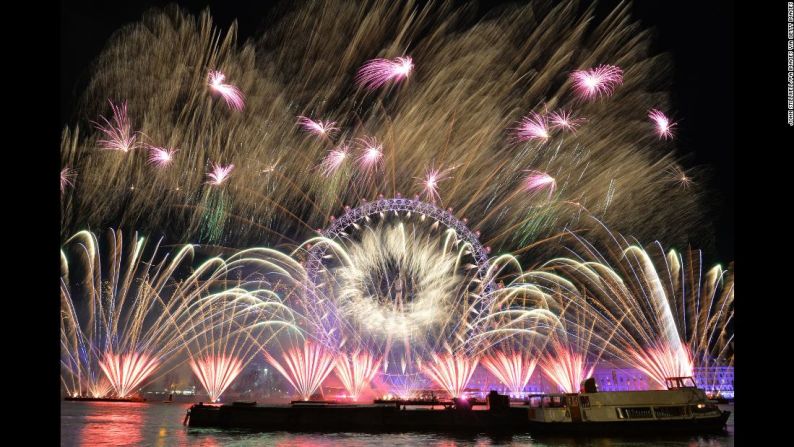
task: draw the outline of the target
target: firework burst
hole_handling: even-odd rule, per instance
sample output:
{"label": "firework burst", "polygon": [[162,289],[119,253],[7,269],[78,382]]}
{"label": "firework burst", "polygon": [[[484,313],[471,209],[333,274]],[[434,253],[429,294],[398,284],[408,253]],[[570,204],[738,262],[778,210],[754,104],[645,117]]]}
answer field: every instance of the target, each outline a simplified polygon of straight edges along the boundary
{"label": "firework burst", "polygon": [[158,365],[159,362],[151,356],[145,353],[132,352],[120,355],[109,352],[99,362],[100,369],[102,369],[114,390],[117,397],[122,398],[126,398],[150,376]]}
{"label": "firework burst", "polygon": [[529,116],[522,118],[518,128],[516,130],[516,136],[521,141],[539,140],[544,142],[550,138],[548,122],[546,117],[537,113],[533,112]]}
{"label": "firework burst", "polygon": [[122,102],[120,105],[114,105],[112,101],[108,100],[113,112],[113,119],[109,120],[103,116],[99,116],[103,123],[97,122],[93,123],[97,130],[101,131],[102,137],[97,141],[101,149],[119,151],[126,153],[138,147],[137,138],[137,132],[132,131],[132,125],[128,116],[127,109],[127,101]]}
{"label": "firework burst", "polygon": [[511,394],[516,396],[521,394],[529,381],[537,365],[538,359],[529,357],[520,353],[515,353],[509,354],[499,350],[492,354],[484,356],[481,361],[484,367],[505,386],[509,389]]}
{"label": "firework burst", "polygon": [[282,362],[279,361],[266,351],[264,353],[266,360],[283,375],[298,393],[303,401],[308,401],[311,397],[320,387],[322,383],[334,368],[334,357],[331,352],[316,344],[309,342],[305,342],[302,348],[296,348],[290,349],[283,353]]}
{"label": "firework burst", "polygon": [[219,71],[211,70],[208,75],[208,85],[212,91],[220,94],[230,109],[239,111],[243,109],[245,105],[245,99],[243,94],[237,86],[230,84],[224,83],[226,75]]}
{"label": "firework burst", "polygon": [[382,360],[374,358],[370,353],[355,353],[348,355],[342,354],[338,356],[335,361],[335,370],[336,374],[344,386],[350,399],[354,401],[358,400],[364,388],[371,382],[378,370]]}
{"label": "firework burst", "polygon": [[321,163],[320,168],[324,176],[328,177],[334,174],[343,164],[348,157],[350,150],[349,146],[343,144],[328,152],[328,153]]}
{"label": "firework burst", "polygon": [[423,364],[423,372],[427,376],[448,393],[450,397],[457,398],[463,397],[465,389],[477,366],[479,360],[476,358],[470,358],[461,355],[443,354],[440,355],[433,353],[431,357],[431,361]]}
{"label": "firework burst", "polygon": [[673,128],[677,125],[671,121],[664,113],[657,109],[651,109],[648,113],[648,117],[654,124],[657,135],[662,139],[668,139],[673,138]]}
{"label": "firework burst", "polygon": [[189,363],[191,368],[198,379],[209,395],[211,402],[216,402],[225,390],[240,373],[243,367],[243,363],[242,359],[225,356],[207,356],[203,358],[193,359]]}
{"label": "firework burst", "polygon": [[585,119],[581,118],[575,118],[570,111],[561,110],[551,113],[548,120],[553,128],[570,132],[574,132],[581,124],[585,122]]}
{"label": "firework burst", "polygon": [[211,171],[206,174],[210,179],[207,183],[215,186],[219,186],[225,182],[229,177],[231,172],[234,168],[234,165],[232,164],[225,166],[218,164],[212,163],[212,167]]}
{"label": "firework burst", "polygon": [[556,180],[547,173],[533,170],[529,170],[524,182],[524,187],[526,191],[533,193],[546,189],[548,192],[548,197],[550,200],[556,189]]}
{"label": "firework burst", "polygon": [[60,175],[60,189],[62,194],[65,191],[67,187],[74,187],[74,180],[78,174],[75,170],[68,167],[66,167],[61,170]]}
{"label": "firework burst", "polygon": [[603,96],[611,96],[616,88],[623,83],[623,70],[617,66],[609,65],[601,65],[597,67],[585,70],[577,70],[571,73],[570,77],[575,91],[581,98],[591,100]]}
{"label": "firework burst", "polygon": [[386,59],[374,59],[367,62],[360,68],[355,77],[355,82],[361,87],[369,89],[376,89],[390,82],[397,82],[409,77],[414,67],[411,57],[406,56],[404,57],[398,57],[392,60]]}
{"label": "firework burst", "polygon": [[383,146],[373,137],[363,137],[359,142],[361,153],[357,160],[360,166],[364,170],[376,170],[381,166],[383,157]]}
{"label": "firework burst", "polygon": [[330,121],[315,121],[309,118],[302,116],[298,116],[298,125],[305,131],[323,137],[331,137],[340,129],[334,125],[337,123]]}
{"label": "firework burst", "polygon": [[163,168],[171,164],[173,160],[173,156],[178,150],[176,149],[159,147],[153,146],[149,146],[149,154],[148,161],[149,163],[158,167]]}

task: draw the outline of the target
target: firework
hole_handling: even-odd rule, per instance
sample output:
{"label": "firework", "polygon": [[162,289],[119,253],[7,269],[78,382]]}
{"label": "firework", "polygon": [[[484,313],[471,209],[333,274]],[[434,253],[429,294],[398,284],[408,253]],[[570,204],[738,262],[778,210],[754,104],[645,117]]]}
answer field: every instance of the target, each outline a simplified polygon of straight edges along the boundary
{"label": "firework", "polygon": [[552,128],[560,129],[571,132],[574,132],[585,120],[582,118],[574,118],[571,112],[563,110],[554,112],[548,117]]}
{"label": "firework", "polygon": [[516,134],[519,140],[523,141],[536,140],[546,141],[549,137],[548,126],[548,122],[546,117],[534,112],[531,115],[522,119],[516,131]]}
{"label": "firework", "polygon": [[608,96],[612,95],[616,87],[623,83],[623,70],[617,66],[609,65],[601,65],[597,67],[585,70],[577,70],[571,73],[570,77],[575,91],[579,96],[585,99],[596,99],[601,96]]}
{"label": "firework", "polygon": [[342,145],[338,147],[328,152],[328,153],[321,163],[320,168],[323,174],[327,177],[335,173],[342,165],[349,155],[350,148],[346,145]]}
{"label": "firework", "polygon": [[98,141],[100,149],[120,151],[125,153],[138,147],[137,140],[137,133],[132,131],[132,125],[127,113],[127,101],[122,102],[120,105],[114,105],[112,101],[108,100],[113,112],[113,119],[109,120],[103,116],[99,116],[103,123],[95,122],[92,124],[103,134]]}
{"label": "firework", "polygon": [[545,375],[557,385],[561,392],[570,393],[575,393],[579,391],[581,383],[587,378],[591,376],[595,367],[594,363],[588,363],[585,353],[577,352],[570,347],[558,341],[554,341],[548,354],[540,360],[540,365]]}
{"label": "firework", "polygon": [[366,170],[377,169],[381,165],[383,156],[383,146],[373,137],[366,137],[359,140],[361,154],[357,160],[362,169]]}
{"label": "firework", "polygon": [[206,174],[210,179],[207,183],[215,186],[219,186],[225,182],[228,178],[231,172],[234,168],[234,165],[232,164],[225,166],[218,164],[213,163],[211,171]]}
{"label": "firework", "polygon": [[546,189],[548,192],[548,198],[550,199],[556,189],[556,180],[548,174],[543,172],[531,170],[529,170],[525,180],[525,189],[529,192],[534,192]]}
{"label": "firework", "polygon": [[648,113],[648,117],[654,124],[656,128],[656,132],[659,137],[663,139],[668,139],[673,137],[673,128],[677,125],[670,121],[668,117],[662,112],[656,109],[651,109]]}
{"label": "firework", "polygon": [[319,136],[328,137],[332,136],[339,128],[335,127],[336,122],[328,121],[314,121],[308,117],[298,116],[298,123],[302,129],[308,132]]}
{"label": "firework", "polygon": [[66,187],[74,187],[74,180],[78,174],[75,170],[68,167],[66,167],[61,170],[60,175],[60,189],[62,193],[65,191]]}
{"label": "firework", "polygon": [[421,180],[420,183],[427,200],[433,203],[440,200],[440,196],[438,192],[438,187],[440,182],[448,179],[447,172],[436,168],[427,168],[425,175]]}
{"label": "firework", "polygon": [[439,355],[434,353],[431,357],[431,361],[423,365],[423,372],[439,386],[443,388],[451,397],[456,398],[463,397],[465,388],[478,364],[478,359],[449,354],[445,354]]}
{"label": "firework", "polygon": [[483,365],[489,371],[504,385],[509,389],[511,394],[516,396],[522,393],[533,373],[537,364],[537,358],[529,358],[528,356],[517,353],[508,354],[498,349],[493,354],[484,356],[481,361]]}
{"label": "firework", "polygon": [[219,71],[210,71],[208,75],[208,85],[211,90],[221,95],[230,109],[241,111],[245,105],[245,101],[244,96],[238,87],[234,85],[224,83],[225,79],[225,75]]}
{"label": "firework", "polygon": [[360,68],[356,75],[356,83],[361,87],[369,89],[376,89],[390,82],[397,82],[407,78],[413,70],[413,63],[411,57],[398,57],[392,60],[386,59],[374,59],[367,62]]}
{"label": "firework", "polygon": [[115,391],[117,397],[124,398],[128,397],[132,391],[136,389],[154,370],[159,365],[156,359],[145,353],[134,352],[118,355],[111,352],[107,352],[99,364]]}
{"label": "firework", "polygon": [[150,151],[148,161],[149,163],[161,168],[168,166],[172,162],[174,153],[178,151],[175,149],[150,146],[148,151]]}
{"label": "firework", "polygon": [[318,345],[306,341],[302,348],[293,348],[283,353],[282,362],[278,361],[265,350],[264,355],[266,360],[286,378],[304,401],[308,401],[334,368],[334,357],[330,352]]}
{"label": "firework", "polygon": [[221,395],[242,370],[243,364],[242,360],[234,357],[212,356],[191,360],[190,363],[191,368],[208,394],[211,402],[216,402]]}
{"label": "firework", "polygon": [[378,370],[381,360],[374,358],[370,353],[355,353],[348,355],[341,355],[336,358],[335,363],[335,368],[336,374],[342,382],[351,400],[356,401],[360,396],[363,389],[371,382]]}

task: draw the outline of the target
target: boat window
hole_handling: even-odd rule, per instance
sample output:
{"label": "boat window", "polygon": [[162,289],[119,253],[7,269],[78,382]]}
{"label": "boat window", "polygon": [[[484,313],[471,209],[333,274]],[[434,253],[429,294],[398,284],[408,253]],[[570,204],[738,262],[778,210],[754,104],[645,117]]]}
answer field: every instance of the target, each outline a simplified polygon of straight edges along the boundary
{"label": "boat window", "polygon": [[580,396],[580,405],[585,408],[589,408],[590,407],[589,396]]}
{"label": "boat window", "polygon": [[616,408],[617,417],[620,419],[624,419],[626,418],[625,413],[623,410],[623,408]]}
{"label": "boat window", "polygon": [[530,406],[533,408],[539,408],[541,405],[542,400],[540,396],[534,396],[530,397]]}
{"label": "boat window", "polygon": [[657,418],[675,417],[684,416],[686,413],[686,406],[674,406],[670,407],[654,407],[654,412]]}
{"label": "boat window", "polygon": [[627,418],[631,419],[654,418],[650,407],[628,407],[623,409],[624,413],[626,414]]}

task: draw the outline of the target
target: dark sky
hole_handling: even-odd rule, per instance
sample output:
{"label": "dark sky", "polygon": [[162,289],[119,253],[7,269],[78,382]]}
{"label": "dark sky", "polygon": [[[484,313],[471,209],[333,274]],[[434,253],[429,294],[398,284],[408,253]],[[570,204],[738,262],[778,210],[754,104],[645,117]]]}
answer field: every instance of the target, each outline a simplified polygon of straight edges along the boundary
{"label": "dark sky", "polygon": [[[717,234],[716,258],[705,261],[726,263],[734,259],[734,58],[734,12],[732,3],[721,1],[635,1],[632,14],[645,25],[655,29],[654,52],[671,52],[675,67],[672,89],[676,117],[681,117],[676,140],[681,154],[694,154],[686,166],[706,166],[710,172],[710,181],[704,185],[710,191],[709,212]],[[111,34],[125,24],[139,20],[144,11],[153,6],[164,6],[172,1],[107,2],[80,0],[61,1],[61,26],[60,53],[61,124],[71,126],[75,99],[88,80],[91,62],[98,56]],[[194,14],[209,5],[216,25],[227,28],[235,18],[239,23],[240,37],[244,39],[256,34],[271,6],[265,1],[258,2],[204,1],[177,1]],[[619,3],[615,0],[598,2],[598,13],[606,13]]]}

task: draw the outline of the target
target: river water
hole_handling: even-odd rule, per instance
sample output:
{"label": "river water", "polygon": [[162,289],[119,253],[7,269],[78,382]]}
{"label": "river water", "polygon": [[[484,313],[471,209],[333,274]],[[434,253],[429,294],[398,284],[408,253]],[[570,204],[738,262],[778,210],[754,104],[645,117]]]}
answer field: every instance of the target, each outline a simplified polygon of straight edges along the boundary
{"label": "river water", "polygon": [[606,447],[656,446],[679,447],[709,446],[714,447],[733,446],[733,405],[722,407],[732,412],[725,434],[719,435],[654,438],[535,438],[527,434],[497,437],[486,435],[461,435],[419,433],[383,434],[342,433],[326,434],[305,434],[281,432],[255,433],[223,430],[186,428],[182,423],[189,404],[93,402],[70,402],[64,401],[61,406],[61,445],[66,446],[250,446],[334,446],[338,445],[359,447],[380,446],[412,446],[435,447],[470,446],[522,446],[545,447],[549,446]]}

